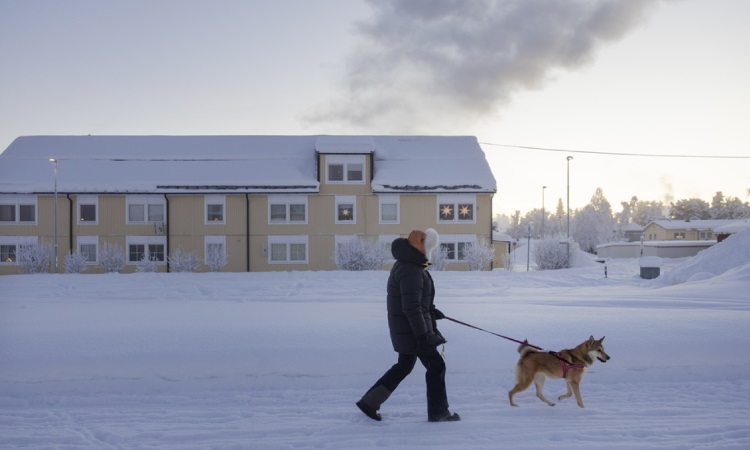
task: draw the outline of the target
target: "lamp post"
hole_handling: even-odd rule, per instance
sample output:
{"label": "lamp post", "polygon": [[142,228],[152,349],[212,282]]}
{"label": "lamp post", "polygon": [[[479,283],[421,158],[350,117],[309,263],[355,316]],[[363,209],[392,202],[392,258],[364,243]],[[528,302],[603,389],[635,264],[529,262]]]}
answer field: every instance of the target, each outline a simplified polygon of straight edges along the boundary
{"label": "lamp post", "polygon": [[48,160],[54,164],[54,267],[55,273],[58,273],[58,196],[57,183],[58,179],[57,172],[57,159],[51,158]]}
{"label": "lamp post", "polygon": [[574,158],[571,156],[567,156],[567,201],[567,238],[569,242],[570,236],[570,198],[569,200],[570,194],[570,173],[569,169],[570,165],[570,161]]}
{"label": "lamp post", "polygon": [[541,232],[541,236],[542,240],[544,239],[545,227],[544,228],[545,216],[545,191],[547,186],[543,186],[542,189],[542,219]]}

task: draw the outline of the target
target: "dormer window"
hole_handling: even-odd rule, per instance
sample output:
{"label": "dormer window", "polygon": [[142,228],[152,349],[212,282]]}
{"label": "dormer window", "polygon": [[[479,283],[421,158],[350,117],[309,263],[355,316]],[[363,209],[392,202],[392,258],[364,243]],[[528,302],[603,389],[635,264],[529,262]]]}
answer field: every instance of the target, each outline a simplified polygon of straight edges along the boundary
{"label": "dormer window", "polygon": [[351,184],[364,184],[365,155],[328,155],[326,158],[326,179],[328,183]]}

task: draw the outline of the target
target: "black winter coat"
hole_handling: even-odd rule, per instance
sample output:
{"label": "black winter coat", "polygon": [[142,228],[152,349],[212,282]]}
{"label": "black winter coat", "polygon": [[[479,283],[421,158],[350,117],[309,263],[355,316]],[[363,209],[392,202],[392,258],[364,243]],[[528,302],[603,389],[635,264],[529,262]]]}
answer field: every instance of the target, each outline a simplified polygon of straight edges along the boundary
{"label": "black winter coat", "polygon": [[426,257],[403,238],[398,238],[392,242],[392,253],[396,261],[390,272],[387,287],[387,301],[388,321],[391,339],[394,350],[399,353],[412,354],[417,354],[417,337],[434,333],[438,334],[433,314],[435,291],[434,284],[430,274],[426,269],[428,264]]}

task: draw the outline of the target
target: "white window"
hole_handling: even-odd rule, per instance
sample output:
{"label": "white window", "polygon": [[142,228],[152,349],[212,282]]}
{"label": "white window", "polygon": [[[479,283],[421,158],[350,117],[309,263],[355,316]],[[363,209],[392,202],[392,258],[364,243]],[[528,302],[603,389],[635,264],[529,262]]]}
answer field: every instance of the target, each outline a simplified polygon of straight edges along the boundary
{"label": "white window", "polygon": [[268,260],[269,264],[308,264],[308,238],[305,234],[300,236],[268,236]]}
{"label": "white window", "polygon": [[78,236],[77,239],[77,244],[78,252],[82,255],[86,257],[87,264],[98,264],[98,236]]}
{"label": "white window", "polygon": [[11,224],[37,224],[37,200],[36,196],[0,196],[0,224],[6,225]]}
{"label": "white window", "polygon": [[340,257],[341,251],[342,246],[356,242],[358,236],[354,235],[335,235],[335,247],[334,258],[337,265],[340,261]]}
{"label": "white window", "polygon": [[78,224],[89,224],[93,225],[98,223],[98,196],[78,196],[77,200],[78,206]]}
{"label": "white window", "polygon": [[145,259],[165,263],[166,259],[166,237],[162,236],[126,236],[127,258],[128,264],[136,264]]}
{"label": "white window", "polygon": [[437,219],[439,223],[476,223],[476,218],[475,214],[476,206],[476,196],[471,194],[456,194],[454,195],[438,195],[437,200]]}
{"label": "white window", "polygon": [[328,183],[339,184],[364,184],[365,155],[326,155],[326,179]]}
{"label": "white window", "polygon": [[400,196],[396,195],[379,195],[379,224],[396,224],[400,223]]}
{"label": "white window", "polygon": [[22,245],[34,245],[38,243],[38,238],[35,236],[0,236],[0,265],[15,265],[17,262],[18,251]]}
{"label": "white window", "polygon": [[225,224],[226,196],[222,195],[208,195],[204,197],[205,213],[205,223],[209,225],[212,224]]}
{"label": "white window", "polygon": [[207,265],[211,265],[212,260],[221,260],[225,258],[227,254],[226,245],[226,236],[205,236],[204,241],[204,261]]}
{"label": "white window", "polygon": [[336,210],[336,218],[335,223],[340,224],[356,224],[356,196],[335,196]]}
{"label": "white window", "polygon": [[166,201],[164,197],[160,196],[150,196],[146,195],[140,196],[135,195],[126,197],[127,219],[127,224],[166,222]]}
{"label": "white window", "polygon": [[476,235],[452,235],[446,234],[440,236],[440,249],[447,249],[447,260],[452,261],[465,261],[466,258],[465,253],[467,246],[474,244],[476,241]]}
{"label": "white window", "polygon": [[269,224],[307,224],[307,218],[308,196],[282,195],[270,195],[268,198],[268,220]]}

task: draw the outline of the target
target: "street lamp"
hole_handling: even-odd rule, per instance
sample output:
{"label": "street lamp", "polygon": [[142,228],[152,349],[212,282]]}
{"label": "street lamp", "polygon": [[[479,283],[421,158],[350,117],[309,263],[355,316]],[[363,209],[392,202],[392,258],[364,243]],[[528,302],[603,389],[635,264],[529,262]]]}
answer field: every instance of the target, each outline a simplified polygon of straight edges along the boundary
{"label": "street lamp", "polygon": [[58,196],[57,183],[58,179],[57,172],[57,162],[58,162],[55,158],[51,158],[48,160],[54,164],[54,267],[55,273],[58,273]]}
{"label": "street lamp", "polygon": [[544,239],[544,235],[545,227],[544,229],[545,215],[545,191],[547,187],[548,186],[543,186],[542,189],[542,217],[541,236],[542,240]]}
{"label": "street lamp", "polygon": [[570,182],[570,173],[569,169],[570,165],[570,161],[574,158],[571,156],[567,156],[567,213],[567,239],[570,240]]}

